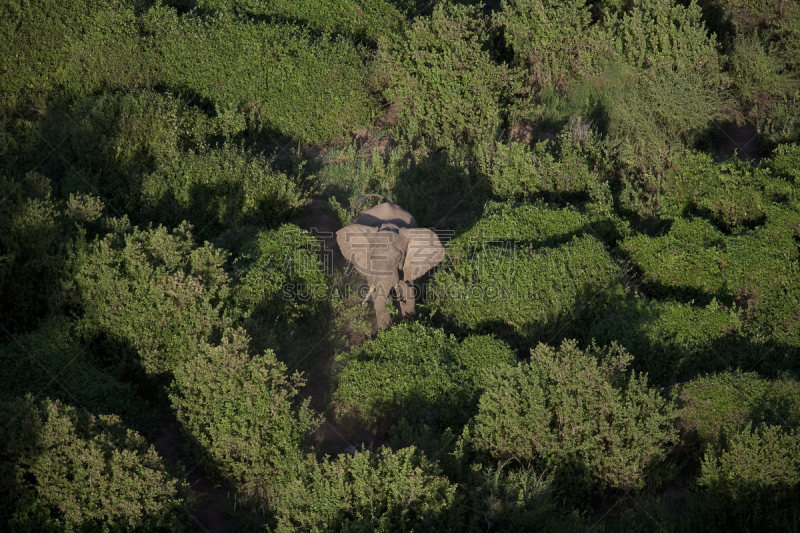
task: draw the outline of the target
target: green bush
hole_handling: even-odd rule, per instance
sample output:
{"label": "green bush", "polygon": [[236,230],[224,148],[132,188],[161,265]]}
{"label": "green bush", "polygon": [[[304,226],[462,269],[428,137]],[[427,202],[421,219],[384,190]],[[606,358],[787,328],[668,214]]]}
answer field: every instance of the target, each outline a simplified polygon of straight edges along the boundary
{"label": "green bush", "polygon": [[[232,263],[233,284],[229,300],[231,312],[237,314],[253,340],[253,348],[258,352],[268,349],[273,349],[281,360],[294,367],[330,333],[330,298],[332,294],[326,268],[332,270],[333,253],[317,255],[317,251],[322,251],[322,244],[314,235],[291,224],[286,224],[276,230],[255,232],[242,245]],[[227,235],[222,235],[220,242],[224,241]]]}
{"label": "green bush", "polygon": [[0,498],[0,518],[10,531],[72,531],[83,532],[162,531],[183,531],[188,529],[187,500],[190,496],[188,484],[169,471],[153,447],[134,431],[125,428],[114,415],[96,417],[51,399],[37,402],[28,397],[12,401],[0,401],[0,423],[4,429],[0,434],[0,479],[5,490]]}
{"label": "green bush", "polygon": [[450,325],[469,332],[496,333],[516,346],[576,334],[593,311],[603,308],[608,290],[617,284],[618,269],[602,243],[584,232],[589,219],[569,210],[552,210],[541,204],[535,206],[501,207],[488,208],[483,220],[453,241],[446,258],[446,265],[435,274],[429,288],[430,306]]}
{"label": "green bush", "polygon": [[[296,211],[305,199],[297,184],[282,173],[273,171],[263,156],[235,146],[230,138],[243,132],[246,127],[242,115],[208,117],[204,112],[171,95],[144,91],[130,94],[107,94],[78,100],[66,111],[50,115],[37,130],[41,130],[39,142],[27,149],[31,152],[50,151],[54,146],[57,152],[45,160],[42,171],[53,178],[62,196],[78,191],[100,195],[114,215],[128,214],[134,222],[167,224],[174,227],[184,220],[191,221],[198,228],[213,234],[233,225],[246,223],[269,225],[279,223]],[[42,163],[41,157],[26,156],[32,166]]]}
{"label": "green bush", "polygon": [[256,127],[267,127],[302,143],[325,143],[370,124],[376,105],[365,85],[366,73],[361,54],[350,41],[325,37],[314,39],[295,27],[242,20],[226,14],[202,19],[190,14],[179,16],[171,9],[162,7],[149,11],[143,21],[144,30],[151,35],[162,61],[162,83],[173,90],[193,94],[214,107],[219,115],[234,114],[238,111],[246,112]]}
{"label": "green bush", "polygon": [[217,150],[209,150],[204,153],[175,153],[159,163],[158,168],[142,180],[142,200],[143,206],[140,219],[160,221],[175,227],[183,220],[188,220],[200,228],[215,234],[221,229],[243,224],[264,225],[277,225],[296,213],[305,201],[297,185],[283,174],[272,171],[261,157],[226,145]]}
{"label": "green bush", "polygon": [[464,510],[456,491],[457,487],[439,474],[435,466],[414,448],[410,447],[392,451],[384,447],[378,452],[363,450],[352,456],[341,455],[333,461],[326,457],[309,472],[308,478],[295,480],[283,488],[275,514],[277,522],[276,532],[308,531],[381,532],[430,530],[443,531],[462,531]]}
{"label": "green bush", "polygon": [[589,5],[583,0],[571,0],[565,3],[549,0],[503,0],[500,10],[495,13],[494,22],[501,28],[505,43],[513,52],[513,64],[521,78],[522,93],[529,98],[539,96],[543,89],[553,87],[560,91],[565,91],[579,78],[593,71],[599,62],[610,53],[610,39],[602,25],[593,23]]}
{"label": "green bush", "polygon": [[497,142],[488,174],[494,196],[504,200],[528,201],[544,193],[562,193],[567,194],[586,193],[596,185],[599,180],[598,176],[591,172],[575,146],[566,142],[562,143],[558,160],[548,148],[548,142],[537,142],[532,149],[522,144],[512,141],[508,143]]}
{"label": "green bush", "polygon": [[646,375],[625,372],[632,357],[618,345],[602,350],[593,345],[586,351],[579,349],[575,341],[565,341],[558,350],[541,344],[531,351],[531,359],[514,367],[499,367],[488,372],[485,392],[480,398],[479,411],[471,426],[469,439],[474,448],[500,460],[511,460],[554,470],[565,490],[575,490],[579,487],[588,492],[619,489],[623,490],[642,489],[647,483],[658,484],[659,478],[653,477],[676,437],[673,422],[676,416],[672,404],[647,385]]}
{"label": "green bush", "polygon": [[199,248],[193,243],[190,224],[182,224],[171,233],[162,227],[147,230],[131,229],[126,219],[111,219],[111,233],[90,243],[79,243],[72,255],[68,276],[70,302],[80,316],[80,327],[87,340],[99,335],[100,345],[107,355],[106,363],[118,372],[143,371],[147,376],[168,378],[171,372],[183,362],[192,358],[201,343],[218,335],[228,322],[221,309],[222,303],[228,292],[228,277],[222,268],[226,258],[225,253],[207,243]]}
{"label": "green bush", "polygon": [[86,95],[105,90],[123,90],[154,85],[156,81],[156,57],[140,44],[136,18],[137,2],[122,0],[80,0],[33,2],[11,0],[0,5],[0,88],[3,110],[9,114],[14,111],[28,112],[27,105],[41,110],[47,107],[47,97],[55,91],[63,91],[67,98]]}
{"label": "green bush", "polygon": [[460,342],[442,331],[414,323],[403,323],[379,334],[377,338],[350,352],[337,355],[332,401],[335,414],[339,419],[354,418],[368,428],[378,427],[382,430],[403,417],[416,429],[426,425],[438,433],[448,427],[457,430],[472,416],[478,396],[484,387],[483,369],[512,364],[516,361],[514,354],[505,343],[488,336],[469,336]]}
{"label": "green bush", "polygon": [[[797,196],[797,189],[777,171],[771,171],[772,165],[771,159],[766,159],[761,167],[755,169],[747,162],[737,159],[721,164],[715,163],[711,154],[686,152],[672,158],[670,162],[671,168],[665,176],[666,187],[658,199],[660,216],[669,218],[696,215],[707,217],[723,230],[733,232],[762,223],[766,217],[779,212],[774,208],[784,206]],[[778,150],[776,157],[783,157],[785,162],[791,161],[779,154],[791,154],[791,146]]]}
{"label": "green bush", "polygon": [[323,1],[301,0],[286,0],[278,2],[267,0],[197,0],[196,7],[202,11],[228,11],[251,17],[266,17],[275,21],[285,21],[303,26],[316,33],[348,35],[373,42],[402,28],[404,21],[403,15],[395,4],[400,3],[383,0],[327,0]]}
{"label": "green bush", "polygon": [[605,344],[615,341],[624,346],[634,357],[632,367],[639,371],[648,373],[651,379],[658,383],[667,384],[686,380],[701,372],[714,372],[732,368],[761,371],[770,374],[795,368],[796,364],[792,352],[761,336],[748,334],[747,315],[742,309],[725,306],[714,300],[704,306],[667,300],[650,300],[625,289],[612,295],[606,307],[585,334],[585,339],[594,339]]}
{"label": "green bush", "polygon": [[396,118],[396,130],[400,137],[433,149],[441,148],[453,154],[472,146],[481,147],[494,140],[501,127],[501,103],[505,69],[493,62],[484,47],[488,38],[483,17],[475,7],[442,3],[436,5],[431,16],[417,18],[410,29],[389,39],[381,40],[373,68],[374,83],[382,92],[389,105],[388,113]]}
{"label": "green bush", "polygon": [[740,529],[778,530],[788,527],[787,524],[796,519],[800,509],[800,436],[796,430],[789,434],[777,426],[766,426],[756,429],[749,427],[732,436],[728,449],[720,452],[712,449],[705,455],[698,483],[707,489],[706,500],[707,511],[727,530]]}
{"label": "green bush", "polygon": [[295,409],[292,404],[304,382],[299,373],[287,376],[286,367],[269,351],[253,356],[248,355],[248,339],[242,330],[227,331],[219,346],[201,343],[194,356],[176,369],[170,393],[173,408],[184,432],[193,444],[196,456],[210,458],[210,472],[221,481],[226,481],[243,495],[261,499],[270,507],[281,493],[286,483],[303,475],[308,461],[301,448],[322,421],[311,412],[307,398]]}
{"label": "green bush", "polygon": [[69,321],[63,317],[51,317],[32,333],[17,337],[0,347],[0,363],[3,369],[0,379],[0,399],[10,400],[30,394],[37,400],[44,398],[56,399],[82,408],[95,415],[113,415],[121,418],[125,425],[148,436],[154,434],[155,426],[149,405],[137,395],[129,384],[123,383],[99,369],[91,346],[81,345],[76,338]]}
{"label": "green bush", "polygon": [[701,377],[681,385],[678,394],[678,404],[680,408],[679,426],[683,434],[683,439],[690,450],[700,459],[700,453],[707,449],[719,451],[727,448],[732,439],[749,426],[758,427],[763,425],[780,426],[787,430],[800,429],[800,383],[791,379],[766,380],[754,373],[724,372],[719,374]]}
{"label": "green bush", "polygon": [[104,206],[95,196],[80,194],[70,194],[68,202],[59,202],[53,198],[51,184],[47,178],[35,172],[27,172],[20,181],[0,176],[0,285],[4,297],[0,309],[0,322],[4,333],[19,332],[32,329],[38,321],[49,311],[57,308],[61,302],[61,290],[59,276],[64,267],[65,257],[65,244],[99,218]]}
{"label": "green bush", "polygon": [[800,303],[800,264],[798,264],[797,225],[800,221],[800,213],[790,209],[773,209],[764,225],[732,236],[724,236],[706,221],[699,219],[688,221],[681,219],[675,220],[668,234],[658,237],[636,236],[626,240],[622,246],[630,255],[632,262],[643,272],[643,280],[654,285],[662,296],[716,298],[723,302],[736,303],[747,311],[749,325],[763,336],[791,347],[798,346],[797,339],[799,324],[796,311]]}

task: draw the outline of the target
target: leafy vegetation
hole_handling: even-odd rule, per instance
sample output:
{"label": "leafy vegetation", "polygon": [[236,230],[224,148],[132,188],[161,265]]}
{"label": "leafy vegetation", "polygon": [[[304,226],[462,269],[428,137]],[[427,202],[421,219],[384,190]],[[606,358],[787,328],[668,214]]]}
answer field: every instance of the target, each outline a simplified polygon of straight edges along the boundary
{"label": "leafy vegetation", "polygon": [[[299,531],[797,531],[800,520],[800,4],[785,0],[503,0],[494,2],[383,0],[8,0],[0,5],[0,527],[12,531],[181,531],[207,527],[175,457],[200,464],[191,475],[210,478],[210,498],[233,500],[215,519],[242,530]],[[380,331],[373,330],[368,286],[337,252],[333,233],[380,200],[396,203],[438,234],[447,251],[443,262],[416,282],[419,312]],[[180,435],[181,449],[168,449],[166,435]]]}

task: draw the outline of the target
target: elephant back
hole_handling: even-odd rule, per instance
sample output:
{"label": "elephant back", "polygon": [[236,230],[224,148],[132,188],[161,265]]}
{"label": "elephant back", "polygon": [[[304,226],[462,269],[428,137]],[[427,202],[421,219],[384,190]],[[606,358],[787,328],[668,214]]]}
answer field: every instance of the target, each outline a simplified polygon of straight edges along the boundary
{"label": "elephant back", "polygon": [[359,215],[357,220],[357,224],[376,227],[380,227],[385,224],[393,225],[399,228],[418,228],[417,222],[411,214],[395,204],[390,202],[386,202],[373,207]]}

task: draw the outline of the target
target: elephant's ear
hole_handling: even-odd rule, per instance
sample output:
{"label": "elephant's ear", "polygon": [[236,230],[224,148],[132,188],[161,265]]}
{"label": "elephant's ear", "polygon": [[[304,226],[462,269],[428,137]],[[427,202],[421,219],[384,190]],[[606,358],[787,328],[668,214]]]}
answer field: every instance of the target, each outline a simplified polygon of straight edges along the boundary
{"label": "elephant's ear", "polygon": [[358,271],[364,274],[369,273],[371,236],[378,230],[370,226],[358,224],[352,224],[337,231],[336,236],[340,250],[345,259],[351,262]]}
{"label": "elephant's ear", "polygon": [[423,228],[400,228],[400,235],[407,239],[408,243],[403,268],[403,278],[409,282],[420,277],[437,265],[444,259],[444,249],[436,233],[429,229]]}

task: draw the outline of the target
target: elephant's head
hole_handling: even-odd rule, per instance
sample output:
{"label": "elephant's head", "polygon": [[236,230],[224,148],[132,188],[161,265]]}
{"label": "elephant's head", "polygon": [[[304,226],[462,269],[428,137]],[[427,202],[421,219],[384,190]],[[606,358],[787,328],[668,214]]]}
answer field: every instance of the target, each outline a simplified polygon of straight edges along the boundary
{"label": "elephant's head", "polygon": [[415,298],[413,282],[441,262],[444,256],[444,250],[436,234],[428,229],[418,228],[413,216],[394,204],[387,202],[374,207],[360,215],[356,223],[337,231],[337,241],[344,257],[352,263],[353,267],[366,276],[372,292],[379,329],[385,328],[391,320],[385,308],[386,300],[392,287],[396,287],[401,295],[401,309],[403,316],[414,313]]}

